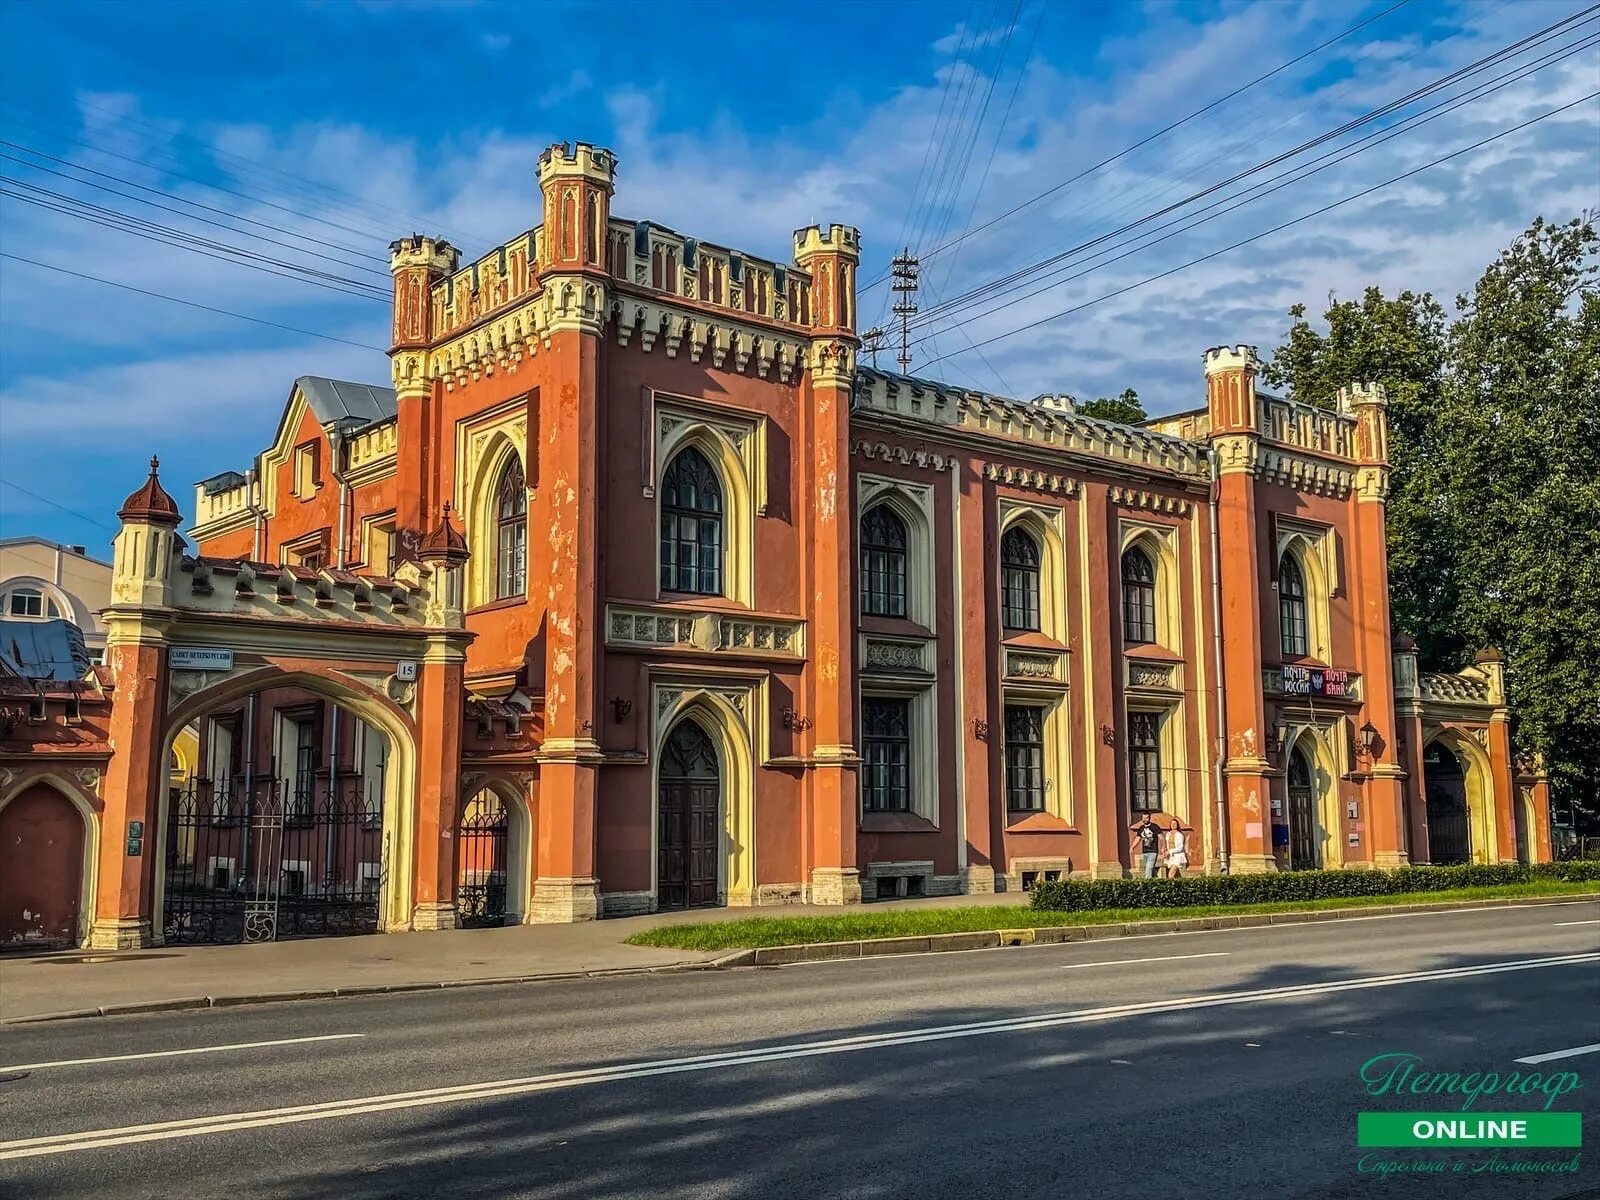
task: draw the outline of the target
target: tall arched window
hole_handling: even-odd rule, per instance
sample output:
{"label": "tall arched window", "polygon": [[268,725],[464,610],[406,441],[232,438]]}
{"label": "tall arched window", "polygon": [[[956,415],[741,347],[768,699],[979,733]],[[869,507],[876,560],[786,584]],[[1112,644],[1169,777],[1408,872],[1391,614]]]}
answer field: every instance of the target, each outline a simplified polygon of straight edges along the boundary
{"label": "tall arched window", "polygon": [[525,595],[526,590],[527,528],[527,498],[524,471],[519,458],[513,456],[503,470],[496,494],[496,599]]}
{"label": "tall arched window", "polygon": [[906,524],[888,504],[879,503],[861,519],[860,529],[861,613],[869,615],[899,617],[907,617],[907,558],[908,532]]}
{"label": "tall arched window", "polygon": [[1000,550],[1001,554],[1003,620],[1005,629],[1036,631],[1040,629],[1040,573],[1041,553],[1039,543],[1022,527],[1014,525],[1002,535]]}
{"label": "tall arched window", "polygon": [[720,478],[702,452],[689,446],[679,453],[664,473],[661,491],[660,582],[662,590],[709,595],[722,594],[723,520],[723,499]]}
{"label": "tall arched window", "polygon": [[1295,556],[1286,552],[1279,565],[1279,593],[1281,648],[1283,656],[1306,656],[1309,652],[1306,587],[1303,572]]}
{"label": "tall arched window", "polygon": [[1123,552],[1121,569],[1124,641],[1128,644],[1150,644],[1156,642],[1155,568],[1148,554],[1140,547],[1134,546]]}

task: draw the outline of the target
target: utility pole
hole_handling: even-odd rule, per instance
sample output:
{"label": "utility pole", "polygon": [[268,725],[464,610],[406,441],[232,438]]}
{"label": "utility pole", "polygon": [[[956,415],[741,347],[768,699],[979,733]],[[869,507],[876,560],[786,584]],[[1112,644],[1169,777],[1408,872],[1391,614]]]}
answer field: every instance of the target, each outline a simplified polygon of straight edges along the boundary
{"label": "utility pole", "polygon": [[876,326],[863,333],[863,348],[871,355],[873,369],[878,369],[878,355],[880,351],[886,348],[888,333],[882,328]]}
{"label": "utility pole", "polygon": [[908,246],[902,253],[891,259],[892,277],[891,290],[898,294],[891,311],[900,318],[900,345],[897,358],[902,373],[908,373],[911,361],[908,319],[918,311],[915,298],[919,284],[919,259],[911,255]]}

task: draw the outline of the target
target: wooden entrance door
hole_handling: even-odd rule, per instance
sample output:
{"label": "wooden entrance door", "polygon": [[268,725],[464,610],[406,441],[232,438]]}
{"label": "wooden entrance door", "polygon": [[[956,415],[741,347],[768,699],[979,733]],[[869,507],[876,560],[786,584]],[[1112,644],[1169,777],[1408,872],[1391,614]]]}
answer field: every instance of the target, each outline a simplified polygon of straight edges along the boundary
{"label": "wooden entrance door", "polygon": [[1287,780],[1290,866],[1294,870],[1310,870],[1318,867],[1315,832],[1315,794],[1310,764],[1302,749],[1296,748],[1290,755]]}
{"label": "wooden entrance door", "polygon": [[715,748],[708,734],[692,720],[680,721],[664,744],[659,775],[658,812],[658,908],[665,910],[718,905],[718,868],[720,852],[720,770]]}
{"label": "wooden entrance door", "polygon": [[46,783],[29,787],[0,810],[0,949],[72,946],[78,944],[85,830],[83,819],[70,801]]}

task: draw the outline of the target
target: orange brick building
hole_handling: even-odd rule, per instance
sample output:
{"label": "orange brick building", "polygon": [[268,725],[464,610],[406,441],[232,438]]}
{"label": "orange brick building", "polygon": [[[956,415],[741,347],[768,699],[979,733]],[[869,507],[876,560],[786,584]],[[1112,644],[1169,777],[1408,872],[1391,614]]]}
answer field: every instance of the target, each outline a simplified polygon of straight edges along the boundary
{"label": "orange brick building", "polygon": [[[1419,674],[1412,646],[1390,638],[1385,541],[1386,423],[1382,389],[1353,380],[1333,412],[1262,394],[1249,346],[1208,350],[1194,410],[1133,427],[1083,417],[1065,396],[1019,402],[857,364],[857,231],[838,225],[797,231],[792,262],[778,263],[612,214],[614,156],[582,143],[552,147],[540,160],[541,224],[464,267],[448,243],[419,235],[395,241],[392,389],[306,377],[295,383],[274,440],[251,467],[198,485],[191,541],[140,556],[129,547],[176,524],[146,498],[125,508],[107,650],[120,707],[129,671],[168,697],[155,714],[127,714],[125,736],[154,746],[150,761],[90,799],[105,847],[90,937],[99,946],[258,936],[515,921],[569,921],[695,905],[844,904],[893,896],[1020,889],[1060,873],[1118,876],[1138,866],[1128,829],[1146,813],[1186,829],[1192,869],[1234,871],[1548,858],[1545,784],[1512,762],[1502,663],[1492,651],[1462,675]],[[200,743],[190,781],[173,787],[159,764],[183,729]],[[129,820],[145,823],[149,851],[123,854]],[[115,861],[123,891],[107,893],[104,864]]]}

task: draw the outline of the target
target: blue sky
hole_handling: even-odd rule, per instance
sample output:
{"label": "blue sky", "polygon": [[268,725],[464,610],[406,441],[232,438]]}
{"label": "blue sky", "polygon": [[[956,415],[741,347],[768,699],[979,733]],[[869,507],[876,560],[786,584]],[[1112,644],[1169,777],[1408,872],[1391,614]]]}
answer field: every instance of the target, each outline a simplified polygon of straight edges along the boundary
{"label": "blue sky", "polygon": [[[798,224],[841,220],[862,229],[870,281],[899,243],[925,252],[923,308],[1090,240],[1423,85],[1578,10],[1573,0],[1420,0],[1355,3],[1099,3],[992,0],[907,4],[512,4],[453,2],[26,4],[5,0],[0,25],[11,53],[0,89],[0,186],[39,199],[41,187],[382,287],[387,242],[416,229],[447,233],[473,257],[536,221],[535,159],[549,141],[584,139],[612,146],[621,161],[614,212],[782,260]],[[954,305],[924,319],[912,370],[1013,395],[1139,391],[1155,413],[1201,400],[1201,351],[1223,341],[1275,345],[1289,304],[1357,294],[1368,283],[1454,295],[1536,214],[1561,220],[1600,203],[1599,105],[1592,101],[1323,216],[1121,295],[1104,297],[1600,89],[1600,47],[1590,47],[1478,101],[1186,232],[1127,254],[1069,258],[1068,269],[983,305]],[[3,258],[0,273],[0,536],[30,532],[106,551],[117,505],[154,451],[186,512],[195,479],[246,463],[270,436],[293,377],[306,373],[387,382],[385,305],[192,253],[8,197],[0,197],[0,251],[340,339],[332,342],[175,305]],[[927,253],[1374,15],[1367,27],[951,248]],[[231,226],[223,230],[96,190],[89,180]],[[1600,29],[1592,23],[1496,69],[1496,76]],[[862,298],[863,319],[882,317],[883,287]],[[1080,311],[1018,334],[1012,331],[1072,307]],[[1366,127],[1314,152],[1349,145]]]}

